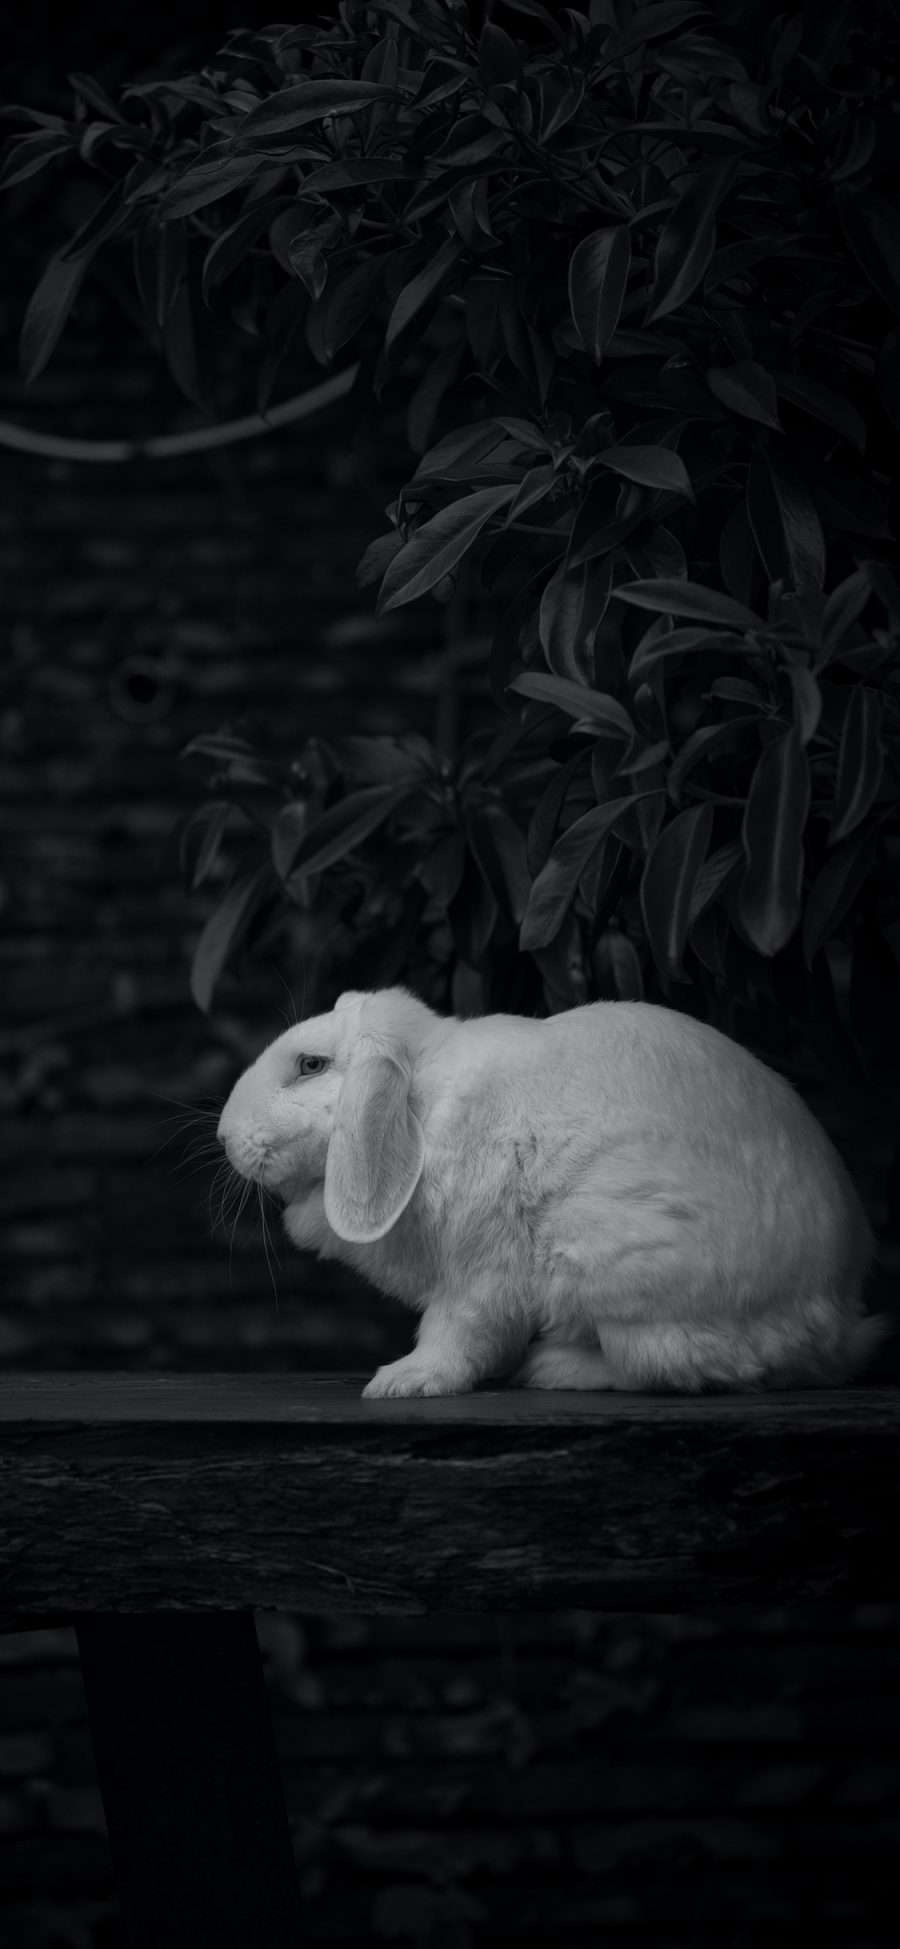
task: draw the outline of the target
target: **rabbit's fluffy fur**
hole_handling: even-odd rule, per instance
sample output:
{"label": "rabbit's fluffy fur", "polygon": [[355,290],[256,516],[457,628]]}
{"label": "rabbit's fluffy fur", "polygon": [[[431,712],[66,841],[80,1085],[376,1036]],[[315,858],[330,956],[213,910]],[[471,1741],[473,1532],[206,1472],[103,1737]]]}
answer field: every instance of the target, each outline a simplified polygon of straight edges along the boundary
{"label": "rabbit's fluffy fur", "polygon": [[537,1021],[503,1014],[468,1020],[440,1017],[404,989],[342,995],[332,1013],[299,1023],[280,1035],[239,1078],[223,1110],[218,1133],[234,1169],[280,1196],[287,1233],[296,1245],[348,1263],[422,1314],[414,1353],[377,1370],[367,1396],[454,1394],[490,1377],[541,1388],[700,1391],[836,1385],[862,1366],[881,1337],[881,1322],[863,1314],[859,1296],[872,1254],[871,1232],[848,1173],[820,1126],[787,1083],[723,1034],[669,1009],[641,1003],[603,1002]]}

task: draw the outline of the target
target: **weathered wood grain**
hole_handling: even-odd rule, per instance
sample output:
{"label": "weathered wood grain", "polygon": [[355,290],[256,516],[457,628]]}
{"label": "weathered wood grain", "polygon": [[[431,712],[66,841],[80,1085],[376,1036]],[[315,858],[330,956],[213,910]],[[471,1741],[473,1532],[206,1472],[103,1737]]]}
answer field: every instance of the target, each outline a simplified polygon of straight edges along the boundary
{"label": "weathered wood grain", "polygon": [[900,1390],[892,1386],[753,1397],[684,1398],[488,1390],[453,1400],[361,1401],[362,1376],[102,1375],[9,1376],[0,1386],[0,1622],[8,1626],[91,1611],[257,1608],[350,1612],[582,1607],[602,1610],[677,1611],[739,1603],[900,1599],[900,1571],[895,1543],[900,1461]]}

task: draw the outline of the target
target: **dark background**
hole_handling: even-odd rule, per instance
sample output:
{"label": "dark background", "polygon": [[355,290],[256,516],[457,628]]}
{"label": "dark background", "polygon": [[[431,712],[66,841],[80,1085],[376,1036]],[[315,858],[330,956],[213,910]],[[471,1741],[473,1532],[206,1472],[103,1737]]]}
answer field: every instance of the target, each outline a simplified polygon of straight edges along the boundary
{"label": "dark background", "polygon": [[[400,412],[350,438],[339,411],[318,423],[180,462],[87,466],[0,452],[5,650],[0,755],[8,861],[2,880],[3,1250],[10,1272],[0,1327],[0,1361],[8,1368],[372,1368],[409,1345],[409,1317],[340,1270],[284,1256],[271,1272],[252,1226],[231,1238],[206,1207],[212,1167],[185,1154],[180,1105],[211,1109],[290,1005],[283,967],[254,967],[202,1018],[188,995],[188,960],[207,908],[181,891],[175,828],[201,795],[201,771],[179,755],[192,735],[245,720],[273,750],[293,751],[311,732],[436,730],[447,623],[435,605],[377,624],[352,571],[407,470]],[[751,1943],[805,1925],[842,1949],[888,1941],[879,1916],[896,1871],[899,1696],[895,1611],[822,1608],[805,1613],[678,1619],[609,1618],[259,1619],[312,1941],[425,1943],[434,1949],[490,1944]],[[118,1939],[103,1816],[71,1633],[0,1639],[0,1941],[18,1949],[111,1949]],[[101,284],[93,280],[51,366],[26,395],[16,372],[16,334],[36,275],[75,211],[37,183],[4,198],[0,418],[51,434],[92,438],[181,429],[197,420]],[[46,108],[68,105],[67,72],[81,68],[110,83],[203,64],[228,26],[267,23],[269,7],[83,6],[55,18],[24,8],[5,47],[4,98]],[[861,1097],[829,1090],[814,1104],[852,1166],[882,1238],[882,1282],[895,1283],[899,1251],[886,1234],[882,1184],[890,1145]],[[481,708],[482,683],[473,667],[457,701],[464,716]],[[236,374],[235,411],[249,410]]]}

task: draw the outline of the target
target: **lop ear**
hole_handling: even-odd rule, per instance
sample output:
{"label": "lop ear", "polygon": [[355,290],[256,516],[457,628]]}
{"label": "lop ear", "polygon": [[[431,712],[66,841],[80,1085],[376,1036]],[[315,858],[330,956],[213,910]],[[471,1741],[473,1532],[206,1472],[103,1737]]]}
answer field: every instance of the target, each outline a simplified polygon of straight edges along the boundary
{"label": "lop ear", "polygon": [[339,1238],[352,1243],[374,1243],[391,1229],[412,1197],[424,1166],[425,1145],[422,1127],[408,1104],[413,1059],[406,1048],[381,1036],[366,1035],[357,1042],[342,1089],[326,1163],[324,1198],[326,1219]]}

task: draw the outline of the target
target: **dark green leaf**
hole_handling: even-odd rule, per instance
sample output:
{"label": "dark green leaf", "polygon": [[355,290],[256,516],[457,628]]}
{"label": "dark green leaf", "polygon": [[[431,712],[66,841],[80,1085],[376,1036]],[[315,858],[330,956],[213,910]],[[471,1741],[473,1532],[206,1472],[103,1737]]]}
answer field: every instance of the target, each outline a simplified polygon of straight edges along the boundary
{"label": "dark green leaf", "polygon": [[884,760],[880,734],[883,705],[882,694],[858,684],[849,693],[841,732],[834,800],[828,838],[830,845],[835,845],[854,831],[874,803],[881,782]]}
{"label": "dark green leaf", "polygon": [[227,962],[242,942],[257,911],[270,886],[270,869],[267,865],[246,870],[238,875],[204,926],[193,955],[190,979],[191,993],[196,1004],[205,1014],[209,1011],[218,981]]}
{"label": "dark green leaf", "polygon": [[393,811],[417,789],[417,781],[409,779],[397,786],[387,787],[380,785],[362,789],[349,794],[320,815],[301,838],[293,858],[282,866],[282,871],[307,874],[322,871],[352,851],[384,823]]}
{"label": "dark green leaf", "polygon": [[122,204],[120,188],[116,184],[61,251],[52,257],[32,295],[23,323],[20,341],[20,361],[26,383],[31,383],[45,367],[58,341],[91,261],[102,244],[123,228],[128,219],[128,212]]}
{"label": "dark green leaf", "polygon": [[895,313],[900,317],[900,219],[895,205],[870,189],[839,187],[835,193],[835,205],[847,243],[869,282]]}
{"label": "dark green leaf", "polygon": [[592,483],[579,507],[572,528],[569,547],[569,566],[574,568],[611,552],[645,517],[647,498],[636,483],[623,481],[616,496],[614,479],[604,479]]}
{"label": "dark green leaf", "polygon": [[701,5],[691,4],[689,0],[658,0],[658,4],[651,4],[637,9],[627,26],[617,33],[610,50],[619,61],[645,43],[674,34],[690,19],[707,10]]}
{"label": "dark green leaf", "polygon": [[521,925],[528,903],[532,883],[527,861],[525,836],[508,812],[498,803],[489,802],[471,807],[466,817],[466,828],[471,849],[501,908],[508,912],[517,928]]}
{"label": "dark green leaf", "polygon": [[480,967],[488,954],[500,912],[498,901],[489,882],[470,848],[465,855],[459,888],[449,907],[449,917],[454,943],[458,953],[470,967]]}
{"label": "dark green leaf", "polygon": [[546,864],[535,880],[520,934],[520,949],[526,951],[544,947],[554,939],[575,895],[580,875],[597,846],[603,841],[617,818],[636,803],[629,795],[595,807],[575,822],[557,841]]}
{"label": "dark green leaf", "polygon": [[810,966],[816,954],[836,933],[844,916],[855,902],[874,860],[880,827],[874,824],[858,829],[829,855],[809,890],[803,915],[802,942],[805,965]]}
{"label": "dark green leaf", "polygon": [[445,831],[420,862],[417,871],[417,877],[429,895],[443,911],[447,910],[459,891],[465,863],[466,849],[462,833],[457,830]]}
{"label": "dark green leaf", "polygon": [[283,206],[283,199],[275,198],[264,202],[245,212],[224,230],[211,245],[204,260],[202,278],[202,294],[204,302],[208,303],[213,290],[244,260],[259,236],[274,215],[279,213]]}
{"label": "dark green leaf", "polygon": [[310,818],[310,808],[304,801],[296,800],[282,807],[277,816],[272,829],[271,844],[273,866],[280,879],[286,879],[291,870],[297,852],[308,830]]}
{"label": "dark green leaf", "polygon": [[478,66],[480,76],[486,88],[505,83],[520,83],[523,77],[523,63],[522,56],[516,44],[503,28],[488,19],[483,25],[479,41]]}
{"label": "dark green leaf", "polygon": [[597,231],[580,241],[573,251],[569,266],[568,287],[571,316],[586,348],[599,363],[618,323],[631,263],[631,240],[627,225]]}
{"label": "dark green leaf", "polygon": [[810,799],[810,778],[807,754],[797,731],[792,728],[767,747],[759,757],[745,808],[742,836],[747,867],[737,892],[737,915],[749,940],[759,953],[769,958],[785,946],[799,925],[804,857],[804,834]]}
{"label": "dark green leaf", "polygon": [[878,355],[876,371],[879,397],[895,429],[900,430],[900,330],[895,327],[886,337]]}
{"label": "dark green leaf", "polygon": [[311,194],[328,195],[350,188],[358,188],[385,182],[411,180],[417,174],[409,165],[390,157],[375,158],[369,157],[329,163],[313,170],[303,179],[302,190],[304,198]]}
{"label": "dark green leaf", "polygon": [[539,634],[549,668],[555,674],[580,685],[593,682],[593,644],[597,629],[607,609],[611,590],[612,572],[610,559],[606,558],[573,570],[561,565],[548,583],[542,595],[539,613]]}
{"label": "dark green leaf", "polygon": [[545,866],[555,838],[560,815],[571,783],[577,771],[587,761],[587,753],[580,749],[570,759],[559,765],[537,802],[529,823],[526,846],[527,864],[533,877]]}
{"label": "dark green leaf", "polygon": [[783,398],[842,435],[860,454],[864,454],[866,443],[866,428],[862,416],[849,400],[822,383],[806,376],[774,370],[771,375],[778,397]]}
{"label": "dark green leaf", "polygon": [[686,654],[715,652],[745,656],[750,653],[745,639],[708,629],[683,627],[662,633],[656,626],[652,626],[632,653],[629,665],[629,677],[632,685],[645,680],[658,663]]}
{"label": "dark green leaf", "polygon": [[633,575],[637,579],[687,579],[687,560],[681,544],[668,528],[660,524],[648,522],[622,540],[621,547]]}
{"label": "dark green leaf", "polygon": [[764,628],[763,620],[749,608],[727,595],[691,581],[660,578],[617,585],[614,592],[618,599],[642,608],[703,621],[713,625],[745,630]]}
{"label": "dark green leaf", "polygon": [[691,295],[702,280],[712,256],[716,240],[716,214],[733,180],[737,162],[731,159],[701,171],[679,198],[659,237],[654,258],[654,273],[649,306],[643,323],[649,324],[677,310]]}
{"label": "dark green leaf", "polygon": [[379,614],[403,605],[432,589],[454,568],[477,539],[494,514],[511,500],[516,490],[514,485],[505,484],[481,489],[449,505],[420,527],[393,559],[384,578],[378,605]]}
{"label": "dark green leaf", "polygon": [[689,923],[691,927],[724,887],[729,879],[744,862],[744,850],[740,840],[731,840],[718,849],[703,864],[696,880],[691,905]]}
{"label": "dark green leaf", "polygon": [[596,457],[599,464],[636,483],[685,496],[693,502],[694,496],[689,477],[683,462],[677,454],[666,448],[657,446],[620,444],[607,448]]}
{"label": "dark green leaf", "polygon": [[184,281],[179,287],[163,326],[163,348],[170,371],[183,394],[203,411],[208,405],[204,390],[204,375],[197,348],[192,288]]}
{"label": "dark green leaf", "polygon": [[[470,169],[487,162],[509,147],[510,139],[508,131],[489,124],[481,114],[461,115],[453,124],[448,137],[434,152],[432,160],[444,170]],[[417,203],[414,207],[418,216],[425,213],[423,206]]]}
{"label": "dark green leaf", "polygon": [[553,704],[577,719],[589,719],[621,734],[630,741],[635,737],[635,727],[625,708],[611,697],[560,677],[539,672],[528,672],[515,678],[508,688],[542,702]]}
{"label": "dark green leaf", "polygon": [[669,770],[667,783],[670,794],[676,801],[686,777],[705,759],[730,749],[746,740],[749,733],[757,735],[758,717],[749,715],[714,725],[700,725],[687,739],[677,754]]}
{"label": "dark green leaf", "polygon": [[822,712],[822,695],[816,678],[807,666],[792,663],[788,667],[788,675],[792,686],[794,707],[794,721],[804,746],[810,742],[816,731]]}
{"label": "dark green leaf", "polygon": [[402,534],[395,532],[377,536],[365,551],[358,565],[355,578],[358,586],[363,587],[382,579],[391,563],[406,544]]}
{"label": "dark green leaf", "polygon": [[421,782],[436,771],[433,749],[419,734],[411,733],[397,737],[386,735],[345,735],[340,739],[339,754],[346,773],[366,785],[395,785],[406,779],[417,779]]}
{"label": "dark green leaf", "polygon": [[460,237],[468,249],[476,253],[482,251],[487,243],[497,243],[490,226],[490,215],[486,185],[483,179],[460,182],[451,193],[448,200],[450,211]]}
{"label": "dark green leaf", "polygon": [[444,240],[428,264],[401,290],[394,305],[385,335],[385,355],[396,360],[405,349],[411,328],[435,302],[444,284],[458,263],[463,248],[459,239],[455,237]]}
{"label": "dark green leaf", "polygon": [[0,170],[0,190],[7,190],[38,173],[57,157],[72,150],[74,146],[73,136],[69,133],[56,133],[49,131],[41,131],[20,139],[9,151]]}
{"label": "dark green leaf", "polygon": [[688,936],[690,945],[701,964],[720,981],[724,981],[726,977],[724,954],[728,931],[728,917],[721,905],[709,902],[691,923]]}
{"label": "dark green leaf", "polygon": [[20,343],[20,361],[24,380],[30,384],[45,367],[58,341],[88,269],[90,260],[86,257],[66,261],[62,256],[54,256],[49,262],[32,295],[23,324]]}
{"label": "dark green leaf", "polygon": [[182,831],[179,848],[181,869],[191,892],[196,891],[203,883],[217,861],[224,832],[234,815],[234,808],[229,800],[214,800],[207,803],[188,819]]}
{"label": "dark green leaf", "polygon": [[768,581],[784,580],[794,590],[822,590],[825,572],[825,544],[820,520],[807,485],[788,472],[785,464],[758,450],[751,456],[747,485],[747,512]]}
{"label": "dark green leaf", "polygon": [[714,396],[729,410],[779,432],[783,431],[778,415],[776,390],[772,374],[754,360],[742,360],[729,367],[712,366],[708,369],[707,379]]}
{"label": "dark green leaf", "polygon": [[175,183],[161,201],[160,212],[162,218],[184,217],[221,199],[260,171],[260,162],[257,156],[228,156],[224,153],[213,160],[189,169],[179,181]]}
{"label": "dark green leaf", "polygon": [[640,903],[647,938],[657,967],[668,979],[685,981],[683,958],[697,877],[705,859],[713,824],[713,807],[707,803],[679,813],[663,827],[649,851],[640,883]]}
{"label": "dark green leaf", "polygon": [[242,120],[235,139],[241,143],[253,142],[289,132],[330,115],[348,114],[377,101],[397,101],[400,97],[397,90],[378,83],[340,77],[308,78],[292,87],[285,88],[250,111]]}
{"label": "dark green leaf", "polygon": [[592,959],[598,979],[603,987],[610,987],[619,1000],[642,1000],[645,992],[640,958],[632,941],[620,927],[610,927],[601,934],[592,952]]}
{"label": "dark green leaf", "polygon": [[719,564],[721,577],[730,595],[740,602],[750,603],[758,570],[755,542],[747,513],[745,496],[742,496],[734,505],[721,530],[719,545]]}
{"label": "dark green leaf", "polygon": [[867,564],[851,573],[828,597],[823,614],[823,647],[829,655],[839,654],[845,639],[864,610],[872,591],[872,585]]}

